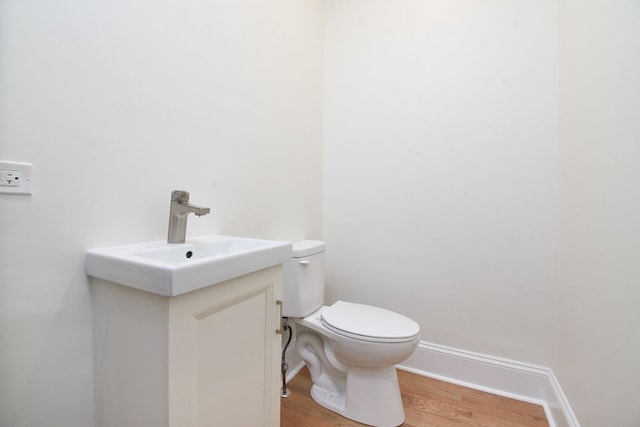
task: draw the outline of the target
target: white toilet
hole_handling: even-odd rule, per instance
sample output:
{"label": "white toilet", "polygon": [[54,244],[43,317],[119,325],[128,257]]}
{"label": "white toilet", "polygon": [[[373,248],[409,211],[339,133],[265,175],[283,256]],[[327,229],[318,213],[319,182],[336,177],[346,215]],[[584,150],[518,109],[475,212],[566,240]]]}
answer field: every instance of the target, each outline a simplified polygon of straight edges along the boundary
{"label": "white toilet", "polygon": [[310,370],[312,380],[311,397],[320,405],[347,418],[376,427],[394,427],[403,423],[405,417],[396,372],[394,365],[403,361],[413,353],[418,344],[420,329],[415,321],[399,314],[377,307],[340,301],[330,306],[323,306],[324,296],[324,260],[325,242],[307,240],[293,243],[293,258],[284,264],[283,316],[291,318],[295,323],[309,329],[296,336],[296,350]]}

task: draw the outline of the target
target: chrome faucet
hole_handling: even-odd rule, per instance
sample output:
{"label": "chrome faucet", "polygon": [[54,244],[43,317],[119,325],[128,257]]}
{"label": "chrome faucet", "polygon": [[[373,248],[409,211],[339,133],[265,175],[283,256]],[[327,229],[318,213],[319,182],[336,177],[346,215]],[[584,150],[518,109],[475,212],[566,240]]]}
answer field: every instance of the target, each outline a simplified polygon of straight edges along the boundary
{"label": "chrome faucet", "polygon": [[168,236],[167,243],[185,243],[187,220],[188,214],[193,212],[195,215],[200,216],[210,213],[210,208],[193,205],[189,203],[189,194],[187,191],[175,190],[171,193],[170,217],[169,221]]}

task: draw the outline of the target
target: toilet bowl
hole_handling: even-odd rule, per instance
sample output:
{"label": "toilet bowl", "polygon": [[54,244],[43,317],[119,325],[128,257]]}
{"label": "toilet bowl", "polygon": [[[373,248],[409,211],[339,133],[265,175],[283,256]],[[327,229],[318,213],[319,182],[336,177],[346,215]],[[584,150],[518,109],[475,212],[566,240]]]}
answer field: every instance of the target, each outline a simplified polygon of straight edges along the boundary
{"label": "toilet bowl", "polygon": [[405,419],[395,366],[410,356],[417,347],[420,329],[416,322],[400,314],[374,306],[338,301],[330,306],[322,305],[324,293],[324,243],[316,240],[293,243],[293,258],[284,265],[284,282],[283,315],[303,327],[296,338],[296,350],[309,368],[312,381],[311,395],[314,401],[322,406],[347,418],[376,427],[394,427],[403,423]]}

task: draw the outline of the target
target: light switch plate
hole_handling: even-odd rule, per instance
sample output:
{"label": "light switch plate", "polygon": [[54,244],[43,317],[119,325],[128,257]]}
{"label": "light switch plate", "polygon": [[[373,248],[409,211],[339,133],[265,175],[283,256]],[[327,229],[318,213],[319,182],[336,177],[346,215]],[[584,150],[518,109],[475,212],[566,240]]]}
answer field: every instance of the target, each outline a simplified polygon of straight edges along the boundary
{"label": "light switch plate", "polygon": [[32,164],[28,163],[8,161],[0,160],[0,194],[16,194],[31,195],[31,184]]}

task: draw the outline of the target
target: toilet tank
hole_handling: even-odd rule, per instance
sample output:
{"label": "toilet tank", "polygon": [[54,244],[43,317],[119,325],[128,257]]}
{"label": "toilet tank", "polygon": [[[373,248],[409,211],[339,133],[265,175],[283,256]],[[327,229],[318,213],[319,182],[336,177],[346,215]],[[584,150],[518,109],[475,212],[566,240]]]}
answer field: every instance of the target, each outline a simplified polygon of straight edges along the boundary
{"label": "toilet tank", "polygon": [[307,240],[293,243],[292,258],[283,264],[283,303],[282,308],[284,317],[305,317],[320,307],[324,301],[324,291],[325,243],[321,241]]}

